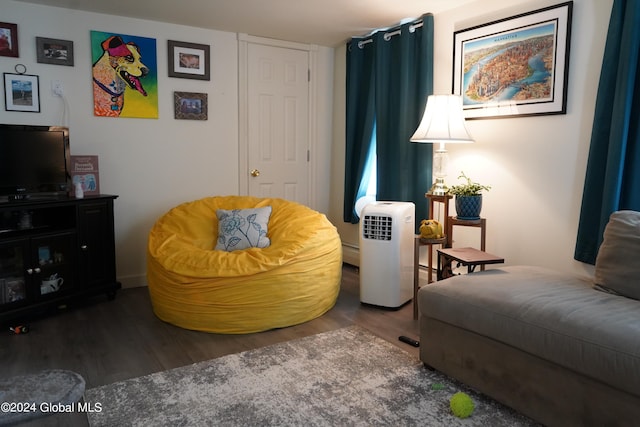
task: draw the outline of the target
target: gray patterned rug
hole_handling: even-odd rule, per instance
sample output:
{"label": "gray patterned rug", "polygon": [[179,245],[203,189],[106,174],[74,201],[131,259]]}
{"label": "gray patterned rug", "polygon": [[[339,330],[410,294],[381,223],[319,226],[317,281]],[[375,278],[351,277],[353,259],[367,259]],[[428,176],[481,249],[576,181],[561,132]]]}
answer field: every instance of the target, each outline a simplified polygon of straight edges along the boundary
{"label": "gray patterned rug", "polygon": [[[353,326],[300,339],[207,361],[87,390],[84,402],[101,402],[102,412],[88,414],[91,426],[219,426],[481,426],[506,427],[536,425],[532,421],[438,373],[425,369],[421,362],[399,348],[356,326]],[[449,398],[459,390],[468,393],[475,402],[475,410],[469,418],[459,419],[452,415],[449,408]]]}

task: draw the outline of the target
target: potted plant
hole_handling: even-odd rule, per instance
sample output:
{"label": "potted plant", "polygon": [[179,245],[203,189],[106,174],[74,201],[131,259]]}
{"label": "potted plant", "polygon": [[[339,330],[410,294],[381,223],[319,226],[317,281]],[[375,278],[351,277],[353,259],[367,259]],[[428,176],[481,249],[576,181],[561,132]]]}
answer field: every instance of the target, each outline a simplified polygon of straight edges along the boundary
{"label": "potted plant", "polygon": [[491,187],[474,182],[462,172],[458,179],[466,179],[466,184],[454,185],[449,188],[449,193],[455,196],[455,205],[458,219],[465,220],[475,220],[480,219],[480,214],[482,207],[482,191],[489,191]]}

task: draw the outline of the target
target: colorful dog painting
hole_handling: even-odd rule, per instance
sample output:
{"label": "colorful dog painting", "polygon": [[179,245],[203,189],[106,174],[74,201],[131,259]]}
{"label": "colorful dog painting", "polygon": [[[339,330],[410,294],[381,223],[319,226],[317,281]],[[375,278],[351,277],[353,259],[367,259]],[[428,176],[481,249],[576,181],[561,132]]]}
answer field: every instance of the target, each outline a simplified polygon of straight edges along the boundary
{"label": "colorful dog painting", "polygon": [[92,72],[93,76],[94,115],[105,117],[131,117],[158,118],[157,95],[157,79],[155,39],[150,39],[91,31],[93,62]]}

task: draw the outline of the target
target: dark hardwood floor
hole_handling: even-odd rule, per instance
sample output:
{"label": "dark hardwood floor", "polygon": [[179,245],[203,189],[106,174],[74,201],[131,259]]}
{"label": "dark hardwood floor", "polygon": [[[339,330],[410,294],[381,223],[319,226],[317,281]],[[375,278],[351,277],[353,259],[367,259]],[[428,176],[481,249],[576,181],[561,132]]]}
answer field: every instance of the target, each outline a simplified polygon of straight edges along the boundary
{"label": "dark hardwood floor", "polygon": [[395,311],[362,305],[359,301],[359,284],[358,269],[345,263],[340,295],[334,308],[319,318],[292,327],[245,335],[221,335],[185,330],[159,320],[153,313],[147,287],[120,290],[115,299],[97,298],[92,303],[31,322],[29,334],[15,335],[7,332],[0,334],[0,379],[47,369],[68,369],[79,373],[86,379],[86,387],[90,388],[247,350],[257,348],[355,324],[365,328],[418,358],[418,349],[397,340],[400,334],[419,340],[419,322],[413,319],[412,302]]}

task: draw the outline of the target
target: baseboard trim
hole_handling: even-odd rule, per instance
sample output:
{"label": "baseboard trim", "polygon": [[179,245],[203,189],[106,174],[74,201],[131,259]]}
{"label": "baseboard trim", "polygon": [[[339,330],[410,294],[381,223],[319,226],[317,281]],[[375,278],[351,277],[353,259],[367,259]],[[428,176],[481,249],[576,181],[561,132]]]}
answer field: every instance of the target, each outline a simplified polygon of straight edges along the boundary
{"label": "baseboard trim", "polygon": [[359,248],[353,245],[342,243],[343,257],[343,262],[354,266],[359,267]]}
{"label": "baseboard trim", "polygon": [[122,285],[122,289],[131,288],[142,287],[146,287],[147,285],[146,275],[134,275],[130,276],[123,276],[116,278]]}

